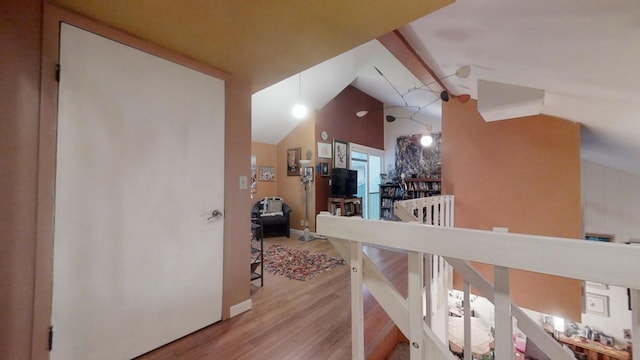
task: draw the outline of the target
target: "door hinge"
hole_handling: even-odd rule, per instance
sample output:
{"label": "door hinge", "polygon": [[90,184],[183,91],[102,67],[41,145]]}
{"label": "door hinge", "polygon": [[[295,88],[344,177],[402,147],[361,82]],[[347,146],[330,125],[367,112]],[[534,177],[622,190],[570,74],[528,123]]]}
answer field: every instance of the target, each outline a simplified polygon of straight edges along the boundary
{"label": "door hinge", "polygon": [[60,80],[60,74],[61,68],[60,64],[56,64],[55,75],[55,79],[58,83]]}
{"label": "door hinge", "polygon": [[53,338],[53,326],[51,326],[49,327],[48,340],[48,350],[50,351],[52,350]]}

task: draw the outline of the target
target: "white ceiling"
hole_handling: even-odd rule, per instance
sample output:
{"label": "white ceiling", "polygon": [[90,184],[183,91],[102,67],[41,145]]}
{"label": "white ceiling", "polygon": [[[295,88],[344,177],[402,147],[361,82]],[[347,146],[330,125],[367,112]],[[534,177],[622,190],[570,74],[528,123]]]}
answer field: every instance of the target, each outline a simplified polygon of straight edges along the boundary
{"label": "white ceiling", "polygon": [[[424,60],[441,76],[451,75],[462,65],[472,65],[471,75],[466,79],[448,78],[444,81],[453,93],[468,93],[477,100],[477,83],[480,79],[540,89],[546,91],[542,113],[583,123],[582,158],[612,167],[640,174],[640,71],[636,66],[640,59],[640,0],[568,0],[562,1],[540,0],[517,1],[503,0],[459,0],[453,4],[406,25],[400,30]],[[417,90],[402,98],[373,67],[378,68],[402,94],[422,84],[375,40],[301,73],[301,95],[312,109],[320,109],[349,83],[385,103],[387,110],[397,116],[410,116],[414,108],[397,113],[395,106],[423,106],[437,98],[437,94]],[[253,122],[253,140],[273,144],[279,142],[296,124],[289,112],[300,91],[298,74],[254,94],[252,110]],[[433,123],[439,120],[440,103],[436,102],[415,116],[419,121]]]}

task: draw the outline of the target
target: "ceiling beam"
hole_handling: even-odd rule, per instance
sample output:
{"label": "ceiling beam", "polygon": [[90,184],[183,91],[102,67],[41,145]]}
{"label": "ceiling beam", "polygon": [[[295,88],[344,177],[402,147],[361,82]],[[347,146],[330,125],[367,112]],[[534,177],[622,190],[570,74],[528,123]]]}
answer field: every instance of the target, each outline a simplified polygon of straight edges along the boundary
{"label": "ceiling beam", "polygon": [[377,38],[378,41],[393,55],[421,82],[425,85],[430,84],[428,87],[432,90],[438,92],[444,90],[449,91],[443,82],[439,78],[433,69],[428,65],[408,42],[404,36],[397,29]]}

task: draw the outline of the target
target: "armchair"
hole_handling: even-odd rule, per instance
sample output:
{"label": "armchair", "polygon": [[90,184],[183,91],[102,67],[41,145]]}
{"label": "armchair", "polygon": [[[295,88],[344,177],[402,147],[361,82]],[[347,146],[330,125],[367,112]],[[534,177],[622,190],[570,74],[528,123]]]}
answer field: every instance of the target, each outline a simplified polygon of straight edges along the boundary
{"label": "armchair", "polygon": [[291,208],[284,202],[282,198],[276,197],[266,197],[252,205],[252,218],[257,218],[261,220],[263,224],[263,231],[264,235],[277,235],[290,237],[290,218]]}

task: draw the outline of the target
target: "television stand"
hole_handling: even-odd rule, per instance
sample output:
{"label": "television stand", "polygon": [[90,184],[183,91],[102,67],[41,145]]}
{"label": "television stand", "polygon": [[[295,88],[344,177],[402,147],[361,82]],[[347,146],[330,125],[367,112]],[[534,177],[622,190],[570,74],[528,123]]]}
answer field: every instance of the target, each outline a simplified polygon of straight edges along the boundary
{"label": "television stand", "polygon": [[358,216],[362,217],[362,197],[328,197],[328,210],[332,215],[349,216]]}

